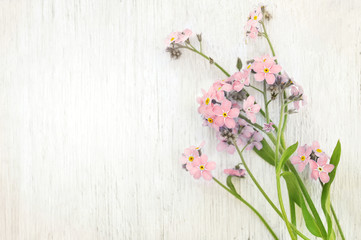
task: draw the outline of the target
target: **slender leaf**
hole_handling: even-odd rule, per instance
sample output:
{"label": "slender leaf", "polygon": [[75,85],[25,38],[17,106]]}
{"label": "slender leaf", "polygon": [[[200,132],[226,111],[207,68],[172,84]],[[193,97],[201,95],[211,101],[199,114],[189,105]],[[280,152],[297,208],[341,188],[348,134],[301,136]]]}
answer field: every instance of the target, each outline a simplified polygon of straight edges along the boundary
{"label": "slender leaf", "polygon": [[281,172],[282,168],[287,160],[291,157],[291,156],[296,150],[298,146],[298,142],[296,142],[296,143],[287,148],[282,155],[280,160],[277,166],[276,172],[279,173]]}
{"label": "slender leaf", "polygon": [[324,184],[323,187],[321,198],[321,205],[327,221],[328,229],[327,231],[328,239],[334,239],[335,234],[332,227],[332,221],[330,211],[330,203],[331,205],[330,196],[330,191],[331,185],[335,177],[338,164],[339,164],[341,153],[341,146],[340,141],[338,141],[336,146],[331,157],[330,164],[334,164],[334,170],[330,173],[329,174],[330,179],[328,183]]}
{"label": "slender leaf", "polygon": [[229,188],[234,192],[237,193],[235,188],[232,182],[232,177],[230,174],[227,178],[226,183]]}
{"label": "slender leaf", "polygon": [[272,149],[268,143],[264,138],[261,142],[262,144],[262,149],[259,150],[255,148],[253,149],[255,153],[263,159],[268,163],[274,166],[274,153]]}
{"label": "slender leaf", "polygon": [[291,201],[293,201],[298,205],[301,207],[305,223],[307,228],[310,232],[312,234],[317,237],[322,237],[322,232],[316,221],[312,215],[309,211],[306,204],[304,200],[296,178],[294,174],[291,172],[285,172],[281,175],[285,180],[287,185],[288,191],[289,196]]}

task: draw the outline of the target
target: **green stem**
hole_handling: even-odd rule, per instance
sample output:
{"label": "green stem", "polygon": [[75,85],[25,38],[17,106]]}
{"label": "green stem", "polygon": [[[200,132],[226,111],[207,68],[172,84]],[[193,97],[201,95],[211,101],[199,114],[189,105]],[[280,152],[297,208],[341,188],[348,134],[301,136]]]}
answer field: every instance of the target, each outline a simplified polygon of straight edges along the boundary
{"label": "green stem", "polygon": [[337,217],[334,209],[331,203],[331,211],[336,223],[338,229],[341,236],[342,240],[345,240],[345,237],[340,224]]}
{"label": "green stem", "polygon": [[297,226],[296,215],[295,207],[295,203],[291,198],[291,196],[289,196],[289,204],[290,208],[291,222],[294,226]]}
{"label": "green stem", "polygon": [[[248,174],[259,190],[264,197],[271,206],[280,217],[284,220],[284,218],[281,212],[275,205],[265,192],[253,175],[245,161],[243,156],[242,153],[245,148],[241,151],[235,142],[234,141],[234,145],[237,151]],[[311,240],[308,238],[304,235],[292,224],[291,223],[291,228],[302,238],[305,240]]]}
{"label": "green stem", "polygon": [[239,155],[246,170],[248,174],[259,190],[271,206],[278,214],[281,214],[279,210],[268,196],[258,182],[250,170],[248,166],[243,157],[242,152],[237,145],[236,142],[233,142],[234,145]]}
{"label": "green stem", "polygon": [[297,171],[294,167],[291,162],[288,162],[286,163],[289,169],[293,172],[296,177],[297,182],[300,187],[301,191],[304,196],[309,207],[316,221],[318,226],[319,226],[323,236],[327,238],[327,233],[322,221],[314,204],[304,184]]}
{"label": "green stem", "polygon": [[[192,45],[189,45],[193,48],[187,47],[186,48],[198,54],[206,59],[210,61],[211,58],[207,56],[193,47]],[[217,63],[212,59],[214,65],[218,68],[228,77],[231,75],[225,70]]]}
{"label": "green stem", "polygon": [[267,123],[271,122],[270,121],[268,107],[267,93],[266,89],[267,91],[266,81],[264,81],[263,84],[263,94],[265,107],[266,119]]}
{"label": "green stem", "polygon": [[[265,26],[263,21],[261,21],[261,25],[262,25],[264,31],[263,33],[269,45],[273,56],[275,56],[275,52],[272,44],[267,33]],[[274,61],[277,63],[277,60]]]}
{"label": "green stem", "polygon": [[267,222],[259,212],[249,203],[237,193],[233,191],[220,182],[219,180],[214,177],[213,176],[213,180],[217,183],[223,188],[230,193],[239,200],[247,206],[259,217],[262,222],[266,227],[269,231],[273,237],[273,238],[278,240],[278,238],[277,236]]}
{"label": "green stem", "polygon": [[[284,220],[286,224],[289,233],[292,239],[296,239],[293,232],[290,224],[288,220],[287,214],[284,205],[282,195],[280,179],[280,171],[277,171],[276,175],[277,187],[277,193],[281,210],[284,217]],[[284,114],[284,108],[285,106],[283,102],[282,95],[283,94],[280,95],[281,99],[281,104],[282,102],[281,108],[279,124],[279,129],[280,129],[277,134],[276,148],[275,153],[275,157],[276,169],[279,162],[279,151],[280,141],[282,130],[281,132],[283,122]]]}
{"label": "green stem", "polygon": [[254,86],[250,85],[248,86],[258,91],[263,94],[264,94],[264,92],[258,88]]}

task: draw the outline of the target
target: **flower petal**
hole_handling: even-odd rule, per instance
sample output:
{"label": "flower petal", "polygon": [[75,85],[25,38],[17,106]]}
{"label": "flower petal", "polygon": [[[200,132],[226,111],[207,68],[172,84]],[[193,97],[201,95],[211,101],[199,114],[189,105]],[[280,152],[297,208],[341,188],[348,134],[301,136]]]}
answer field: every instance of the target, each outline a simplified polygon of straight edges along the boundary
{"label": "flower petal", "polygon": [[209,161],[211,162],[206,163],[205,168],[208,170],[214,170],[216,167],[216,163],[213,161]]}
{"label": "flower petal", "polygon": [[204,170],[202,173],[202,175],[204,179],[209,181],[210,180],[212,179],[212,175],[210,171]]}
{"label": "flower petal", "polygon": [[320,175],[320,180],[324,183],[325,183],[329,182],[330,178],[328,174],[329,173],[323,172],[321,172]]}

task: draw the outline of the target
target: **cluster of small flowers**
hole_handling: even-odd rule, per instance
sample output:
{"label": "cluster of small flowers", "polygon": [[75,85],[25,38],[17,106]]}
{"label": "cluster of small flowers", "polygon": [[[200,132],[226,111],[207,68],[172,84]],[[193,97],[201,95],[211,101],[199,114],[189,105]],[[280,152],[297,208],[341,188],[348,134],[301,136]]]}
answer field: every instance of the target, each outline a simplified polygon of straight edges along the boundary
{"label": "cluster of small flowers", "polygon": [[202,148],[206,142],[202,142],[200,146],[196,147],[197,146],[192,146],[188,148],[185,149],[180,160],[184,168],[196,179],[198,179],[202,177],[206,180],[210,180],[213,178],[212,175],[211,171],[215,169],[216,165],[216,163],[212,161],[208,161],[208,156],[204,154],[202,154]]}
{"label": "cluster of small flowers", "polygon": [[261,7],[257,7],[257,8],[250,12],[247,23],[246,22],[245,28],[246,36],[252,39],[254,39],[258,37],[259,31],[261,27],[260,22],[262,19],[263,18],[262,9]]}
{"label": "cluster of small flowers", "polygon": [[270,20],[271,16],[269,12],[265,10],[265,7],[263,6],[259,6],[250,12],[247,22],[244,28],[246,33],[246,37],[248,37],[252,39],[256,39],[260,34],[261,26],[261,22],[265,20]]}
{"label": "cluster of small flowers", "polygon": [[309,163],[311,170],[311,178],[316,180],[319,178],[323,183],[327,183],[331,178],[327,175],[334,169],[334,165],[328,163],[330,159],[328,155],[321,150],[318,142],[315,140],[311,146],[306,145],[299,147],[297,151],[297,155],[293,156],[291,159],[291,163],[298,166],[298,171],[302,172]]}
{"label": "cluster of small flowers", "polygon": [[251,149],[255,146],[259,149],[263,148],[260,142],[263,138],[262,135],[251,127],[246,121],[240,118],[241,105],[238,103],[241,103],[243,111],[245,112],[247,117],[252,123],[256,123],[256,115],[260,110],[260,106],[255,103],[255,98],[252,96],[246,96],[242,90],[245,85],[249,85],[249,76],[250,70],[241,70],[243,71],[237,72],[227,79],[214,82],[214,83],[207,92],[203,90],[203,96],[197,99],[199,106],[198,111],[202,116],[204,120],[204,124],[202,125],[213,127],[217,132],[217,137],[220,142],[217,146],[217,151],[221,151],[225,150],[232,155],[235,151],[234,143],[241,144],[249,144],[246,149]]}

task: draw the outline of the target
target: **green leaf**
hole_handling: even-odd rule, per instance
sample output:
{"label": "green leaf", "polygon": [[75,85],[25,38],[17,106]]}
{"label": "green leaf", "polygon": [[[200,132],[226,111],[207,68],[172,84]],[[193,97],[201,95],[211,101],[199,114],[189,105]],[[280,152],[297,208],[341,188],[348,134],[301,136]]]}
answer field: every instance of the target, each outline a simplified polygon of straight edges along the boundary
{"label": "green leaf", "polygon": [[298,146],[298,142],[296,142],[296,143],[287,148],[282,155],[280,160],[277,166],[276,173],[280,173],[285,163],[291,156],[296,150]]}
{"label": "green leaf", "polygon": [[264,138],[261,142],[263,147],[259,150],[255,148],[253,149],[255,153],[263,159],[268,163],[274,166],[274,153],[272,149],[265,139]]}
{"label": "green leaf", "polygon": [[232,182],[232,177],[230,174],[227,178],[226,183],[229,188],[234,192],[237,193],[237,192]]}
{"label": "green leaf", "polygon": [[314,236],[318,237],[322,237],[322,233],[316,221],[312,215],[309,211],[306,204],[304,200],[296,178],[294,174],[291,172],[285,172],[280,175],[285,179],[287,185],[288,193],[291,200],[301,207],[304,220],[307,228]]}
{"label": "green leaf", "polygon": [[335,147],[331,157],[330,164],[334,164],[334,170],[330,173],[329,174],[330,179],[328,183],[324,184],[323,187],[321,198],[321,205],[326,218],[327,223],[328,227],[327,233],[328,239],[334,239],[335,234],[332,227],[332,221],[330,211],[330,203],[331,205],[330,196],[330,191],[331,185],[335,177],[338,164],[339,164],[341,153],[341,146],[340,141],[338,141],[336,147]]}
{"label": "green leaf", "polygon": [[243,65],[241,59],[239,58],[237,58],[237,62],[236,66],[239,71],[241,70]]}

